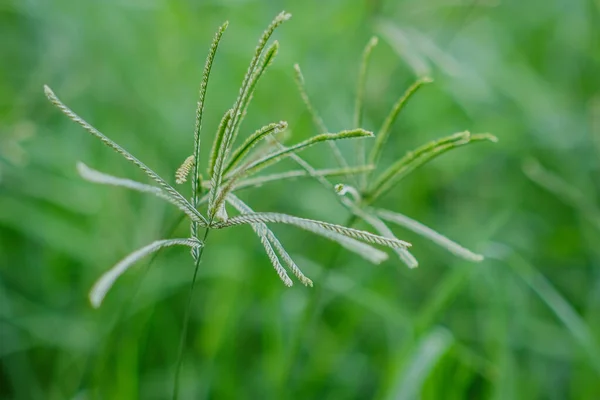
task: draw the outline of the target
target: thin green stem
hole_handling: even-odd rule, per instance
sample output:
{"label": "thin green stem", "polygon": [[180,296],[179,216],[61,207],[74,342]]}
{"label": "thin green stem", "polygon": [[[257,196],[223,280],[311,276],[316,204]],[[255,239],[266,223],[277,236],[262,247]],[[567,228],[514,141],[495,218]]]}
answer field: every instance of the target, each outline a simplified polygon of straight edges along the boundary
{"label": "thin green stem", "polygon": [[179,346],[178,355],[175,367],[175,371],[173,391],[172,399],[177,400],[179,395],[179,378],[183,357],[189,322],[194,290],[200,263],[206,244],[206,240],[210,229],[207,228],[202,241],[203,245],[200,249],[195,264],[193,276],[190,287],[187,304],[184,316],[182,329]]}

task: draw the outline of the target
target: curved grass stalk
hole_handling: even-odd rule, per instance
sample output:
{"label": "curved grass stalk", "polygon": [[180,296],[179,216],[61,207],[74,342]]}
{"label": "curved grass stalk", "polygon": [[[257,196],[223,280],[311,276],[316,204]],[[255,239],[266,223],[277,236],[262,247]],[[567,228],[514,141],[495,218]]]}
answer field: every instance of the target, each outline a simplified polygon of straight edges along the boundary
{"label": "curved grass stalk", "polygon": [[411,244],[397,239],[385,238],[368,232],[342,226],[321,221],[302,218],[279,213],[270,213],[258,213],[246,214],[230,218],[226,221],[213,224],[212,227],[216,229],[220,229],[236,225],[261,222],[266,223],[279,223],[295,225],[301,228],[310,230],[311,227],[318,226],[330,231],[334,232],[369,243],[376,244],[393,248],[404,247],[410,247]]}
{"label": "curved grass stalk", "polygon": [[211,178],[214,174],[214,170],[219,151],[221,147],[226,128],[232,116],[233,109],[229,109],[223,116],[218,127],[214,141],[211,150],[211,154],[209,158],[207,172]]}
{"label": "curved grass stalk", "polygon": [[104,298],[118,277],[120,276],[136,262],[146,256],[163,248],[178,245],[184,245],[193,248],[199,248],[204,244],[195,238],[188,239],[175,239],[159,240],[152,243],[135,251],[120,261],[113,267],[99,278],[93,286],[90,292],[89,297],[91,303],[94,308],[98,308],[101,304]]}
{"label": "curved grass stalk", "polygon": [[373,137],[373,133],[362,129],[355,129],[353,130],[346,130],[335,133],[326,133],[317,135],[290,147],[285,147],[249,164],[246,168],[236,170],[230,173],[228,178],[231,178],[236,175],[249,176],[279,161],[285,157],[314,145],[320,142],[339,140],[344,139]]}
{"label": "curved grass stalk", "polygon": [[496,142],[497,138],[490,134],[470,134],[467,130],[450,136],[437,141],[434,141],[412,152],[410,152],[383,172],[373,185],[365,199],[368,204],[370,204],[390,189],[401,179],[409,173],[436,157],[452,149],[473,143],[484,141]]}
{"label": "curved grass stalk", "polygon": [[225,169],[226,174],[242,160],[254,146],[268,135],[280,132],[288,128],[287,122],[281,120],[280,122],[267,125],[254,132],[250,137],[248,137],[244,143],[234,151],[226,168]]}
{"label": "curved grass stalk", "polygon": [[[380,219],[375,215],[367,211],[363,211],[357,207],[352,208],[353,213],[362,219],[370,225],[381,235],[388,238],[396,238],[396,237],[389,227]],[[411,269],[418,267],[419,264],[416,258],[405,248],[395,248],[393,250],[402,262]]]}
{"label": "curved grass stalk", "polygon": [[[77,123],[91,134],[99,139],[106,145],[140,168],[148,176],[156,182],[172,198],[173,202],[183,205],[189,209],[195,209],[185,198],[156,173],[139,160],[116,143],[107,137],[75,113],[63,103],[59,99],[47,85],[44,85],[44,90],[47,97],[53,105],[54,105],[62,112],[73,121]],[[201,214],[197,213],[196,217],[203,226],[207,226],[208,222]]]}
{"label": "curved grass stalk", "polygon": [[[386,253],[367,244],[342,234],[325,229],[317,225],[307,225],[305,229],[311,232],[338,243],[343,247],[355,253],[369,261],[375,264],[379,264],[388,258]],[[230,194],[226,200],[240,211],[246,214],[254,213],[254,211],[233,194]],[[294,267],[288,264],[293,273],[302,281],[309,278],[304,277],[299,269],[296,271]],[[274,244],[277,249],[278,245],[274,243],[278,241],[274,234],[265,226],[269,238]],[[284,261],[288,256],[281,255]],[[308,284],[312,287],[312,281]]]}
{"label": "curved grass stalk", "polygon": [[366,83],[367,71],[371,55],[373,50],[378,43],[378,38],[374,35],[364,48],[358,76],[356,94],[354,116],[354,127],[361,127],[362,123],[362,112],[365,89]]}
{"label": "curved grass stalk", "polygon": [[[320,132],[321,133],[325,133],[329,131],[310,100],[310,98],[306,90],[304,77],[299,65],[295,63],[294,68],[295,73],[294,75],[296,84],[300,93],[302,99],[315,125]],[[329,145],[338,165],[343,168],[347,168],[349,165],[340,150],[334,142],[330,142]],[[357,125],[356,128],[360,128]]]}
{"label": "curved grass stalk", "polygon": [[106,174],[93,169],[81,162],[77,162],[77,170],[81,177],[91,182],[115,186],[119,186],[145,193],[149,193],[167,201],[176,206],[188,216],[193,221],[200,222],[202,215],[186,201],[187,202],[181,202],[179,198],[175,198],[171,196],[161,188],[145,184],[135,181]]}
{"label": "curved grass stalk", "polygon": [[371,165],[365,165],[356,167],[324,169],[315,170],[313,174],[312,174],[303,169],[292,170],[280,173],[276,173],[240,181],[235,186],[235,190],[239,190],[251,187],[258,187],[264,184],[272,182],[290,179],[294,179],[304,177],[316,176],[325,177],[332,177],[336,176],[360,174],[371,170],[375,167]]}
{"label": "curved grass stalk", "polygon": [[[220,26],[216,33],[212,43],[206,60],[199,92],[199,99],[197,104],[194,134],[193,169],[191,188],[192,190],[192,205],[195,210],[198,206],[199,192],[198,188],[200,172],[200,138],[206,93],[213,62],[221,39],[224,32],[228,26],[227,20],[223,25]],[[191,220],[190,227],[192,237],[198,237],[198,223]],[[197,249],[192,249],[192,254],[194,259],[198,259],[199,255]]]}
{"label": "curved grass stalk", "polygon": [[194,132],[194,152],[193,154],[194,164],[192,180],[192,205],[197,208],[198,194],[197,186],[198,184],[200,157],[200,138],[206,93],[212,67],[220,41],[224,32],[228,26],[227,20],[224,24],[219,27],[211,45],[206,60],[199,92],[199,99],[197,104],[195,125]]}
{"label": "curved grass stalk", "polygon": [[[261,60],[260,64],[255,71],[251,80],[250,81],[250,85],[248,89],[248,93],[241,108],[241,121],[246,116],[249,105],[251,101],[256,88],[258,82],[265,72],[270,66],[273,62],[278,52],[279,47],[279,43],[276,39],[271,46],[266,50],[264,55]],[[239,123],[236,129],[233,134],[232,143],[235,142],[239,132]]]}
{"label": "curved grass stalk", "polygon": [[459,257],[460,257],[469,261],[479,262],[483,260],[485,256],[473,252],[446,237],[432,229],[419,222],[399,213],[381,209],[371,209],[371,211],[383,219],[401,226],[414,232],[428,239]]}
{"label": "curved grass stalk", "polygon": [[290,154],[297,152],[320,142],[343,139],[367,137],[372,137],[372,133],[361,129],[354,130],[342,131],[334,134],[332,133],[317,135],[305,141],[290,147],[279,150],[253,162],[250,162],[243,166],[233,171],[225,177],[229,180],[223,185],[222,185],[211,203],[209,201],[209,207],[212,211],[211,217],[211,221],[216,217],[223,222],[227,217],[224,207],[226,197],[233,189],[238,180],[257,172],[279,161]]}
{"label": "curved grass stalk", "polygon": [[[357,82],[354,116],[354,127],[357,128],[362,126],[362,121],[363,105],[367,74],[368,67],[371,55],[373,50],[378,43],[378,38],[374,35],[366,45],[363,51]],[[362,165],[366,164],[366,160],[365,147],[363,142],[357,142],[356,147],[356,160],[357,164]],[[359,187],[364,187],[366,184],[366,175],[362,175],[359,179]]]}
{"label": "curved grass stalk", "polygon": [[[306,286],[313,286],[313,282],[305,276],[271,230],[263,223],[250,224],[256,233],[263,241],[263,237],[274,247],[281,258],[296,277]],[[227,201],[242,214],[246,214],[255,212],[250,207],[234,195],[230,194],[227,198]],[[280,277],[286,286],[292,286],[292,282],[283,270],[283,278],[275,263],[273,264]]]}
{"label": "curved grass stalk", "polygon": [[254,87],[256,81],[260,76],[255,73],[261,55],[267,42],[276,28],[291,17],[289,13],[281,12],[276,17],[262,35],[256,48],[255,53],[247,72],[243,79],[239,95],[235,102],[231,116],[227,123],[225,130],[223,134],[221,143],[218,147],[217,155],[211,179],[211,187],[209,193],[209,219],[212,220],[215,216],[220,206],[215,204],[220,191],[223,178],[225,163],[228,157],[236,130],[241,121],[243,108],[247,101],[249,94],[249,89]]}
{"label": "curved grass stalk", "polygon": [[375,142],[369,157],[369,163],[377,165],[384,147],[389,135],[391,127],[404,107],[407,102],[417,90],[427,83],[433,82],[432,78],[426,77],[419,79],[408,88],[403,95],[394,105],[385,120],[377,134]]}

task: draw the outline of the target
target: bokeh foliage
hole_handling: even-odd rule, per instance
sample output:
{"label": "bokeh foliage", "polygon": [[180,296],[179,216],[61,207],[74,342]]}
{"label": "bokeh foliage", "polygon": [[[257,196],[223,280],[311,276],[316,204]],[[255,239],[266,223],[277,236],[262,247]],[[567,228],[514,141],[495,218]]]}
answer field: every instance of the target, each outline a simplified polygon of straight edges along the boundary
{"label": "bokeh foliage", "polygon": [[[394,259],[375,267],[344,251],[330,270],[335,245],[293,228],[274,227],[283,243],[309,276],[326,290],[318,308],[305,313],[315,290],[298,285],[288,289],[281,284],[249,228],[214,233],[203,260],[193,308],[182,382],[183,398],[410,398],[590,399],[600,397],[600,226],[597,207],[600,147],[600,3],[596,0],[371,1],[271,2],[245,1],[2,1],[0,9],[0,398],[30,399],[99,398],[166,398],[169,393],[192,263],[187,251],[167,250],[156,258],[146,275],[143,263],[119,281],[100,310],[91,310],[86,293],[99,274],[132,249],[168,234],[180,215],[161,201],[117,188],[98,187],[79,179],[74,168],[77,159],[119,176],[144,177],[57,112],[45,100],[41,85],[50,84],[73,109],[166,177],[171,175],[191,150],[195,104],[204,58],[215,29],[227,18],[231,23],[215,63],[207,100],[205,127],[213,133],[223,112],[231,106],[260,31],[283,8],[294,16],[277,34],[281,53],[259,86],[241,135],[273,121],[288,120],[296,142],[316,133],[294,85],[292,63],[301,64],[311,97],[333,131],[351,128],[355,86],[361,50],[373,33],[381,37],[374,52],[366,90],[364,128],[376,129],[395,100],[418,75],[426,72],[436,80],[418,93],[397,122],[383,157],[387,165],[421,143],[461,130],[493,133],[501,139],[497,145],[467,147],[450,153],[412,174],[379,203],[417,219],[489,257],[478,265],[459,260],[417,236],[397,230],[398,237],[411,241],[421,267],[410,271]],[[309,179],[247,191],[245,198],[256,211],[280,211],[342,224],[348,216],[333,194]],[[335,166],[330,153],[323,148],[307,150],[306,158],[322,167]],[[522,168],[535,158],[546,169]],[[184,223],[175,230],[185,236],[188,228]],[[299,334],[299,352],[291,346]]]}

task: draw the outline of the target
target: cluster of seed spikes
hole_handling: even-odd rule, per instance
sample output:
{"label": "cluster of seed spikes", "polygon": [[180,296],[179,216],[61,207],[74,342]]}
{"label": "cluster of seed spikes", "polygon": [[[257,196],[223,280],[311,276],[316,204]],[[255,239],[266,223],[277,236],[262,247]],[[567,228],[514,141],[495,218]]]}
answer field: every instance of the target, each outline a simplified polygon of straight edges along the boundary
{"label": "cluster of seed spikes", "polygon": [[[467,249],[419,222],[399,213],[372,207],[372,203],[388,191],[404,177],[419,167],[447,151],[473,143],[485,141],[497,142],[497,138],[489,133],[473,134],[467,131],[456,133],[428,143],[408,153],[387,168],[374,180],[371,175],[378,167],[381,155],[394,123],[407,102],[414,93],[424,85],[434,81],[428,77],[422,77],[410,86],[394,105],[377,133],[375,141],[367,158],[364,142],[356,141],[356,162],[365,166],[364,171],[348,174],[347,179],[352,180],[354,185],[338,184],[334,185],[298,155],[292,155],[292,159],[302,167],[306,174],[314,177],[325,187],[338,193],[340,201],[353,215],[350,225],[358,219],[363,220],[382,236],[391,239],[397,238],[384,221],[396,224],[423,236],[458,256],[470,261],[481,261],[484,257]],[[367,70],[372,51],[379,41],[374,36],[368,43],[363,53],[359,73],[354,114],[354,127],[362,126],[362,112]],[[318,131],[326,132],[327,128],[311,102],[305,88],[303,76],[299,66],[295,65],[295,78],[302,98]],[[411,268],[418,267],[418,262],[406,247],[396,247],[394,250],[402,262]],[[335,143],[331,142],[332,151],[340,166],[348,166],[347,162],[341,154]]]}
{"label": "cluster of seed spikes", "polygon": [[[277,136],[288,127],[285,122],[273,123],[259,129],[251,135],[236,149],[232,149],[238,135],[239,129],[259,80],[272,62],[278,50],[277,40],[267,47],[271,35],[278,26],[291,17],[282,11],[271,23],[261,37],[233,107],[225,113],[218,127],[207,168],[208,180],[203,180],[200,173],[200,136],[206,91],[212,66],[222,36],[227,26],[227,22],[219,28],[211,45],[203,73],[195,121],[193,154],[188,157],[176,173],[176,183],[183,183],[191,176],[192,197],[189,201],[166,181],[142,162],[81,118],[59,100],[49,87],[45,86],[45,93],[49,100],[68,117],[138,167],[157,184],[151,185],[108,175],[92,169],[82,163],[78,163],[78,171],[83,178],[93,182],[123,187],[155,195],[178,207],[191,220],[191,234],[189,238],[168,239],[156,241],[128,255],[102,276],[95,284],[90,293],[90,301],[94,307],[99,307],[108,291],[119,276],[142,257],[168,246],[182,245],[190,247],[196,263],[196,270],[210,230],[226,228],[242,224],[250,224],[261,242],[278,275],[287,286],[291,286],[292,282],[281,262],[304,284],[312,287],[312,281],[303,274],[266,224],[271,223],[291,224],[337,242],[346,248],[374,262],[381,262],[387,257],[386,253],[370,245],[374,244],[404,250],[411,245],[394,237],[388,237],[325,222],[276,213],[255,212],[234,194],[235,190],[261,185],[267,182],[304,176],[311,176],[323,179],[328,176],[349,175],[366,172],[369,168],[364,166],[318,170],[304,168],[283,173],[256,177],[251,177],[269,166],[287,157],[297,158],[298,152],[318,143],[353,138],[359,141],[375,135],[360,128],[333,133],[324,132],[300,143],[287,147],[278,142]],[[239,214],[229,218],[226,208],[227,204]],[[199,228],[205,229],[203,235],[199,235]],[[202,213],[203,206],[207,212]]]}

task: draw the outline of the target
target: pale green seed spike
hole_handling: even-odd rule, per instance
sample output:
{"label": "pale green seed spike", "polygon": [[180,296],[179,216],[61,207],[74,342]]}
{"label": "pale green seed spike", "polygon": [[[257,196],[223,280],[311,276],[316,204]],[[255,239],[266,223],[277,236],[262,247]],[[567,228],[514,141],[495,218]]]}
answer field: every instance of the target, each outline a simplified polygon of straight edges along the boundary
{"label": "pale green seed spike", "polygon": [[[268,240],[280,256],[280,257],[292,272],[304,285],[312,287],[313,283],[310,279],[305,276],[270,229],[268,229],[267,225],[262,223],[251,224],[257,235],[265,235]],[[227,201],[242,214],[250,213],[254,212],[248,205],[232,194],[228,194]]]}
{"label": "pale green seed spike", "polygon": [[[199,99],[197,104],[195,125],[194,134],[194,148],[193,159],[194,161],[192,177],[192,204],[194,208],[198,207],[199,192],[198,188],[200,172],[200,137],[205,100],[206,93],[211,70],[221,38],[228,25],[227,21],[220,26],[216,33],[212,43],[206,60],[199,92]],[[192,237],[198,237],[198,224],[192,221],[191,226],[191,233]],[[197,259],[199,254],[197,249],[192,249],[192,256]]]}
{"label": "pale green seed spike", "polygon": [[241,161],[254,146],[268,135],[275,134],[287,129],[287,122],[281,120],[280,122],[267,125],[254,132],[243,144],[234,151],[228,164],[225,169],[225,173],[229,172],[234,167]]}
{"label": "pale green seed spike", "polygon": [[159,184],[160,187],[171,197],[173,202],[177,203],[188,209],[193,209],[196,214],[196,218],[200,220],[205,227],[208,223],[204,217],[196,211],[194,207],[178,192],[173,188],[162,178],[152,170],[126,150],[103,134],[75,113],[63,103],[60,100],[48,86],[44,85],[44,90],[47,97],[53,105],[54,105],[69,118],[81,126],[92,135],[99,139],[107,146],[111,148],[139,168],[149,177]]}
{"label": "pale green seed spike", "polygon": [[216,55],[220,41],[224,32],[228,26],[228,20],[222,25],[220,26],[215,35],[208,54],[206,60],[199,92],[199,99],[197,104],[195,125],[194,132],[194,151],[193,155],[194,161],[194,165],[192,179],[192,205],[197,208],[198,196],[198,178],[200,173],[199,169],[200,161],[200,133],[201,131],[206,92],[210,75],[212,69],[212,65]]}
{"label": "pale green seed spike", "polygon": [[[294,67],[295,73],[295,80],[302,99],[313,121],[319,132],[324,133],[328,132],[328,130],[322,119],[311,102],[306,89],[304,77],[299,65],[295,63]],[[343,168],[350,167],[340,150],[334,142],[329,142],[328,144],[339,166]],[[353,177],[348,176],[349,179]]]}
{"label": "pale green seed spike", "polygon": [[195,160],[194,155],[191,155],[186,158],[182,164],[177,170],[175,174],[177,184],[182,184],[186,182],[189,175],[192,169],[195,168]]}
{"label": "pale green seed spike", "polygon": [[255,72],[262,53],[269,39],[276,28],[291,17],[291,14],[282,12],[273,20],[261,37],[255,51],[255,53],[247,72],[243,80],[238,97],[234,105],[231,117],[228,121],[220,144],[218,148],[216,159],[211,177],[211,186],[209,194],[209,219],[213,219],[217,210],[215,203],[220,191],[223,178],[224,168],[224,164],[228,157],[232,144],[233,135],[241,121],[242,115],[243,105],[246,104],[249,93],[249,88],[253,86],[252,79],[256,77]]}
{"label": "pale green seed spike", "polygon": [[250,213],[230,218],[226,221],[218,223],[212,225],[213,228],[218,229],[244,224],[261,223],[278,223],[294,225],[310,231],[315,226],[343,235],[369,243],[395,248],[402,247],[406,248],[411,246],[411,244],[395,238],[387,238],[364,231],[316,220],[307,219],[279,213]]}
{"label": "pale green seed spike", "polygon": [[384,171],[369,191],[366,197],[366,204],[370,204],[390,189],[401,179],[417,168],[438,156],[452,149],[473,143],[485,141],[497,142],[497,138],[493,135],[489,134],[475,134],[471,135],[467,130],[430,143],[410,153]]}
{"label": "pale green seed spike", "polygon": [[467,249],[439,233],[419,222],[401,214],[381,209],[376,210],[371,210],[383,219],[401,226],[414,232],[426,238],[457,256],[470,261],[479,262],[485,258],[480,254],[475,253]]}
{"label": "pale green seed spike", "polygon": [[426,84],[433,82],[432,78],[426,77],[417,80],[414,84],[410,86],[399,100],[395,103],[376,136],[375,142],[369,157],[369,163],[377,165],[385,144],[389,136],[391,127],[404,107],[407,102],[417,90]]}
{"label": "pale green seed spike", "polygon": [[[274,42],[266,51],[262,59],[260,64],[250,82],[250,86],[248,90],[248,94],[246,97],[242,106],[241,119],[245,118],[249,105],[251,101],[256,88],[258,82],[265,72],[270,66],[273,62],[275,57],[277,54],[279,47],[278,41],[274,41]],[[240,125],[238,124],[237,128],[233,135],[232,142],[234,144],[238,134]]]}
{"label": "pale green seed spike", "polygon": [[304,77],[300,67],[297,63],[294,67],[295,74],[294,75],[296,84],[298,88],[301,97],[312,119],[314,124],[317,128],[320,133],[324,133],[328,132],[328,130],[324,123],[322,119],[316,110],[311,101],[306,90]]}
{"label": "pale green seed spike", "polygon": [[93,169],[81,162],[77,162],[77,170],[81,177],[91,182],[96,183],[109,185],[123,187],[140,192],[152,194],[176,206],[188,216],[191,221],[199,222],[203,224],[201,214],[195,209],[183,198],[183,202],[167,193],[161,188],[145,184],[135,181],[106,174]]}
{"label": "pale green seed spike", "polygon": [[224,115],[221,120],[212,146],[211,153],[209,160],[207,174],[208,172],[209,177],[212,177],[214,173],[214,167],[223,138],[227,125],[231,117],[233,110],[229,109]]}
{"label": "pale green seed spike", "polygon": [[[360,128],[362,124],[363,105],[365,93],[366,80],[368,67],[372,51],[378,43],[378,38],[374,35],[366,45],[362,55],[362,58],[357,83],[354,116],[354,128]],[[363,166],[366,162],[365,146],[364,142],[356,142],[356,163]],[[358,179],[360,188],[364,188],[366,185],[366,175],[363,175]]]}
{"label": "pale green seed spike", "polygon": [[94,308],[99,308],[107,293],[113,285],[115,281],[135,263],[142,258],[163,248],[178,245],[183,245],[191,247],[193,249],[201,247],[203,243],[194,238],[189,239],[172,239],[156,241],[130,254],[119,262],[113,267],[99,278],[93,286],[90,292],[89,297],[91,303]]}
{"label": "pale green seed spike", "polygon": [[231,178],[235,175],[240,175],[240,177],[251,175],[279,161],[285,157],[307,148],[321,142],[345,139],[373,137],[373,133],[362,129],[356,129],[352,130],[347,130],[336,133],[326,133],[314,136],[307,140],[290,147],[284,148],[255,161],[246,167],[243,171],[239,169],[231,173]]}
{"label": "pale green seed spike", "polygon": [[235,191],[251,187],[258,187],[268,183],[284,180],[315,176],[316,177],[332,177],[358,174],[370,171],[375,167],[371,165],[367,165],[365,166],[361,166],[346,168],[342,168],[320,169],[310,173],[303,169],[292,170],[280,173],[276,173],[243,180],[235,185]]}
{"label": "pale green seed spike", "polygon": [[[364,211],[356,207],[352,208],[353,213],[361,218],[370,225],[381,235],[385,237],[392,238],[396,237],[389,227],[370,210]],[[399,258],[408,268],[412,269],[417,268],[419,264],[416,258],[405,248],[397,248],[393,250]]]}
{"label": "pale green seed spike", "polygon": [[354,127],[357,128],[361,127],[362,123],[362,112],[364,97],[366,82],[367,71],[371,55],[374,48],[378,43],[378,39],[375,35],[369,41],[365,47],[362,56],[357,85],[354,118]]}

